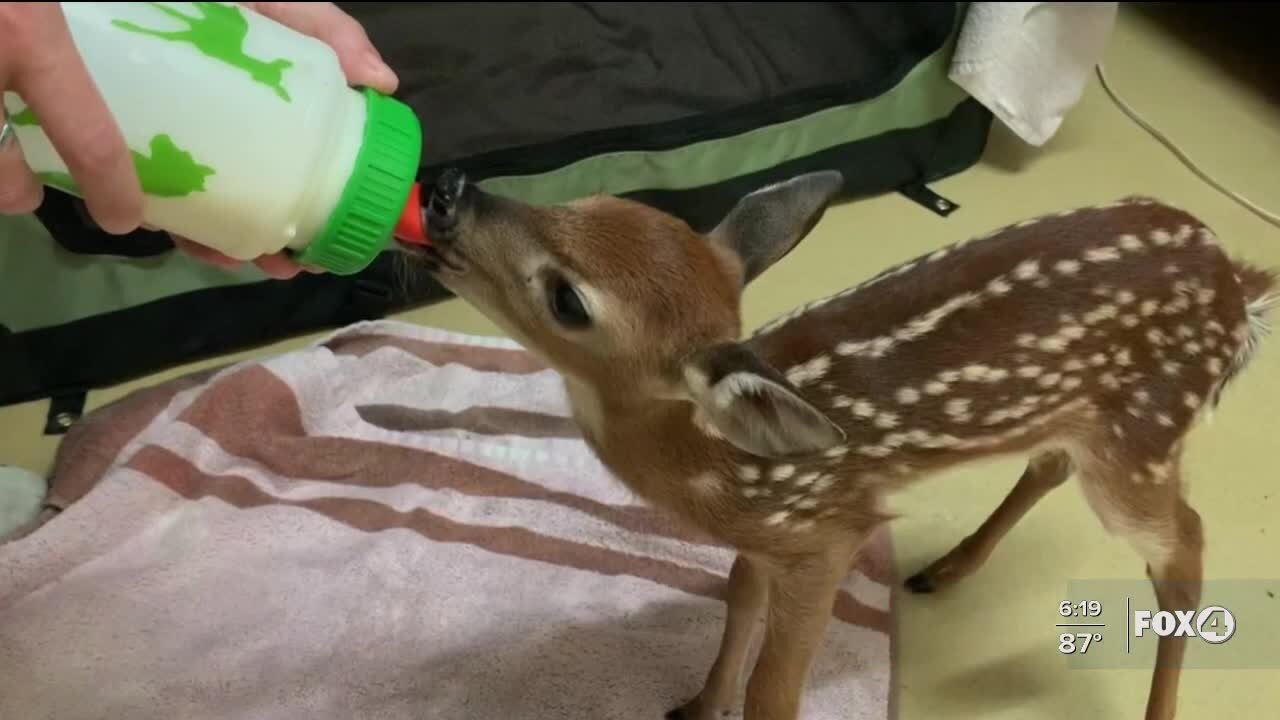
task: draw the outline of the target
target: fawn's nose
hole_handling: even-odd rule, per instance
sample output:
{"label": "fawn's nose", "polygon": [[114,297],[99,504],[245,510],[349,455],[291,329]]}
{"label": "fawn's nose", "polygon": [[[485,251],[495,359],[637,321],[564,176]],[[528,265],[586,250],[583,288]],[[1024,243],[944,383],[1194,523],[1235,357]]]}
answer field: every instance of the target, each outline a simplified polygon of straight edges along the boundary
{"label": "fawn's nose", "polygon": [[432,187],[425,213],[429,231],[433,237],[443,237],[456,225],[458,208],[467,186],[466,176],[460,169],[448,168],[440,173]]}

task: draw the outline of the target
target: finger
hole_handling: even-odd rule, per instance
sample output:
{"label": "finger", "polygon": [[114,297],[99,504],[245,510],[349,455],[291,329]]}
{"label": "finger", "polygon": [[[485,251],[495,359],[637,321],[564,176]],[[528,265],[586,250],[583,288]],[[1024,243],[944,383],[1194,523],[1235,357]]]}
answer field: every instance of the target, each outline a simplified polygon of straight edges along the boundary
{"label": "finger", "polygon": [[282,280],[293,279],[304,269],[282,254],[275,254],[258,258],[253,263],[263,272],[273,278]]}
{"label": "finger", "polygon": [[91,216],[106,232],[123,234],[136,230],[142,219],[143,197],[129,150],[121,133],[90,76],[68,32],[64,17],[56,4],[50,3],[31,10],[39,15],[29,23],[30,46],[40,48],[41,52],[26,54],[19,58],[12,78],[13,87],[38,117],[42,128],[80,188]]}
{"label": "finger", "polygon": [[[176,247],[194,258],[221,268],[231,270],[239,268],[244,262],[226,255],[218,251],[180,236],[171,235]],[[304,271],[313,272],[309,269],[295,263],[281,252],[256,259],[252,263],[265,274],[275,279],[290,279]]]}
{"label": "finger", "polygon": [[171,236],[177,248],[196,259],[224,269],[235,269],[241,265],[242,261],[230,257],[213,249],[179,236]]}
{"label": "finger", "polygon": [[384,61],[359,22],[332,3],[322,2],[247,2],[242,4],[301,33],[317,38],[332,47],[350,84],[370,87],[386,94],[393,94],[398,86],[398,77]]}
{"label": "finger", "polygon": [[[15,134],[11,127],[4,137],[0,137],[0,214],[23,214],[32,212],[39,207],[43,199],[43,188],[32,173],[23,156]],[[4,113],[0,109],[0,127],[3,127]]]}

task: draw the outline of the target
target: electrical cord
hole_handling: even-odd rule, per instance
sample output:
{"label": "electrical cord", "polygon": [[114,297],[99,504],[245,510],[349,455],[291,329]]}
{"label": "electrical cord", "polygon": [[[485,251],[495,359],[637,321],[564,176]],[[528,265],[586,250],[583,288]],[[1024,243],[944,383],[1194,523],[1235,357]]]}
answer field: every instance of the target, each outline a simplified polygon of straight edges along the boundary
{"label": "electrical cord", "polygon": [[1107,76],[1103,63],[1096,65],[1096,71],[1103,88],[1114,102],[1126,115],[1168,149],[1189,169],[1208,184],[1229,197],[1267,222],[1280,228],[1280,215],[1265,209],[1237,192],[1230,189],[1210,176],[1203,170],[1175,143],[1149,123],[1115,92]]}

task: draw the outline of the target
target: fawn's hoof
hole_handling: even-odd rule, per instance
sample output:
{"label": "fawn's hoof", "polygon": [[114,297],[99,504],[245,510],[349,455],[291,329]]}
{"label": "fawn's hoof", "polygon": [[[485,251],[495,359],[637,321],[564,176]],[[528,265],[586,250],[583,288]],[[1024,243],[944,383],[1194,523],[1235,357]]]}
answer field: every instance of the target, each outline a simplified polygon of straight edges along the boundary
{"label": "fawn's hoof", "polygon": [[914,575],[909,578],[904,582],[904,586],[908,591],[918,594],[926,594],[933,593],[936,588],[935,584],[927,573],[922,572]]}

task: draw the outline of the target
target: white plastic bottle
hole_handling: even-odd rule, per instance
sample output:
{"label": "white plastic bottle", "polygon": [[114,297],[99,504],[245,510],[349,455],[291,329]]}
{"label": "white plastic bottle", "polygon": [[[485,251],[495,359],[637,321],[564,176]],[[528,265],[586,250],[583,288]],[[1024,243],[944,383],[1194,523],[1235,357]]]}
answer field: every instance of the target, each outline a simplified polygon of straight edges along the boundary
{"label": "white plastic bottle", "polygon": [[[74,41],[132,151],[145,199],[144,222],[245,260],[286,249],[298,260],[342,275],[366,268],[386,245],[412,194],[421,151],[421,126],[411,109],[390,97],[349,87],[336,55],[329,46],[236,4],[208,2],[182,3],[61,3]],[[74,182],[35,117],[16,94],[5,93],[4,103],[28,163],[46,185],[76,194]]]}

